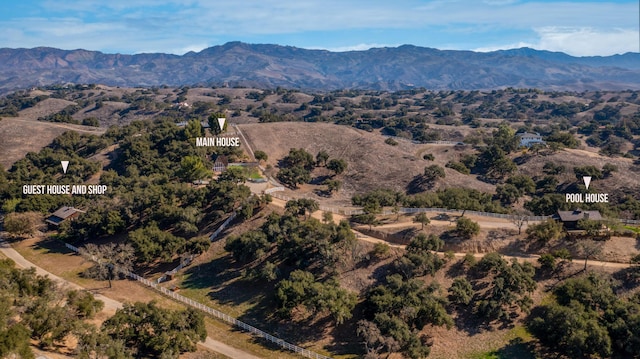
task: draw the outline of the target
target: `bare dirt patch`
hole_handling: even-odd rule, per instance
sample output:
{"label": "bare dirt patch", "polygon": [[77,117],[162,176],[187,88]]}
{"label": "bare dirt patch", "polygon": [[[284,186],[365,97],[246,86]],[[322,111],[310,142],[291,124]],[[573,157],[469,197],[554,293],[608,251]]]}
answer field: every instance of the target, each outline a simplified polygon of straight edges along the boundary
{"label": "bare dirt patch", "polygon": [[99,135],[105,132],[105,129],[93,127],[59,123],[44,122],[27,120],[20,117],[16,118],[3,118],[0,122],[0,152],[2,155],[0,158],[0,164],[8,168],[15,162],[22,158],[29,152],[36,152],[48,145],[58,136],[67,131],[71,130],[79,132]]}
{"label": "bare dirt patch", "polygon": [[24,119],[35,120],[40,117],[46,116],[46,115],[58,112],[66,107],[70,105],[75,105],[76,103],[71,101],[55,98],[49,98],[39,102],[32,107],[23,110],[19,112],[20,117]]}

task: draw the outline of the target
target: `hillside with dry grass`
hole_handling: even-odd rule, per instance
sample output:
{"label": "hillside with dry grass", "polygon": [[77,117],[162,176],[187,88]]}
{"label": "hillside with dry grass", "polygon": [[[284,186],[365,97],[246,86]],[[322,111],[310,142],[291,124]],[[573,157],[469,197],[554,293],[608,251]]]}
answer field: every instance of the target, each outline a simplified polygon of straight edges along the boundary
{"label": "hillside with dry grass", "polygon": [[[353,194],[367,192],[375,189],[386,188],[405,191],[412,179],[423,172],[425,166],[433,162],[422,159],[422,155],[427,152],[437,155],[434,163],[442,165],[461,154],[473,150],[466,146],[416,144],[406,140],[400,139],[395,147],[385,143],[386,137],[379,134],[332,124],[287,122],[284,123],[248,124],[239,126],[254,149],[263,150],[269,155],[268,164],[277,167],[280,160],[293,148],[303,148],[314,155],[323,150],[328,152],[331,158],[344,158],[349,165],[347,172],[342,175],[344,182],[344,191],[342,195],[348,200]],[[475,180],[470,176],[465,176],[451,169],[445,169],[447,182],[438,183],[432,188],[461,187],[476,188],[483,191],[492,191],[493,185]]]}

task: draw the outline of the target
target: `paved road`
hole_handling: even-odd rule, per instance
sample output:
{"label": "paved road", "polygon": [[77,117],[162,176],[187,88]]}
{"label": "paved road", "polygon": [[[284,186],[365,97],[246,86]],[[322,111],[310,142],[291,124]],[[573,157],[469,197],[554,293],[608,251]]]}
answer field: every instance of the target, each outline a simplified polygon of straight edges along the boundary
{"label": "paved road", "polygon": [[[25,268],[34,267],[39,275],[45,275],[64,287],[81,290],[86,289],[74,283],[66,280],[55,275],[28,261],[19,253],[12,248],[9,243],[0,239],[0,251],[7,257],[13,260],[18,267]],[[219,353],[231,358],[246,359],[260,359],[260,357],[255,356],[221,342],[215,340],[209,337],[202,343],[198,343],[199,346]],[[105,310],[109,312],[115,313],[116,309],[122,308],[123,304],[117,301],[100,294],[94,296],[105,303]]]}

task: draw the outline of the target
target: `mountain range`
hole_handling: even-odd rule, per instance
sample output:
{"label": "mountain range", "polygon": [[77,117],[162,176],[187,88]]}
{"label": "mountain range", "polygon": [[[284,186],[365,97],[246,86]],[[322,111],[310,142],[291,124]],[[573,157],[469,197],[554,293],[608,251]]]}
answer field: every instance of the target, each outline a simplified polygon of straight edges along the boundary
{"label": "mountain range", "polygon": [[577,57],[558,52],[540,51],[528,48],[483,52],[444,50],[406,45],[395,47],[375,48],[364,51],[334,52],[275,45],[231,42],[226,44],[180,55],[149,53],[131,55],[113,54],[84,50],[64,50],[46,47],[27,49],[0,48],[0,92],[35,86],[63,83],[95,83],[116,86],[136,87],[141,86],[220,85],[266,88],[282,87],[315,90],[349,89],[400,90],[422,87],[438,90],[517,88],[539,88],[549,90],[609,90],[640,89],[640,52],[613,56]]}

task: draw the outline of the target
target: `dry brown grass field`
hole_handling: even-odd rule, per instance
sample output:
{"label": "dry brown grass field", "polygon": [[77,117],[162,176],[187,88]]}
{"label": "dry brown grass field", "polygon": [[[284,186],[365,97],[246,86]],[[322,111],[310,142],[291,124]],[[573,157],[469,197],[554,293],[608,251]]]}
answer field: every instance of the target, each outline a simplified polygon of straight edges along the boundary
{"label": "dry brown grass field", "polygon": [[[339,175],[344,182],[343,188],[334,200],[348,202],[353,194],[381,188],[389,188],[403,191],[416,175],[423,173],[424,167],[434,163],[443,166],[450,160],[459,158],[459,156],[470,151],[469,147],[458,147],[451,145],[443,145],[415,144],[408,140],[398,139],[398,146],[392,146],[385,143],[386,136],[344,126],[321,123],[284,122],[280,123],[248,124],[239,126],[254,150],[264,150],[269,156],[268,164],[276,168],[279,160],[286,156],[291,148],[303,148],[314,155],[323,150],[327,151],[331,158],[341,158],[347,161],[348,168],[345,174]],[[492,191],[494,186],[446,168],[446,181],[437,184],[437,187],[464,187],[475,188],[482,191]],[[433,162],[424,160],[421,156],[426,153],[433,153],[437,159]]]}
{"label": "dry brown grass field", "polygon": [[72,130],[81,133],[100,135],[106,130],[101,128],[63,123],[58,123],[37,121],[37,118],[59,111],[74,102],[58,99],[50,98],[40,102],[33,107],[20,111],[18,117],[4,117],[0,123],[0,165],[8,168],[16,161],[22,158],[29,152],[36,152],[48,145],[52,142],[54,138],[67,131]]}

